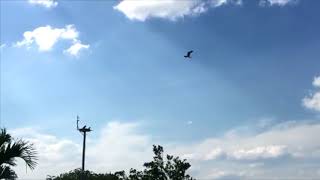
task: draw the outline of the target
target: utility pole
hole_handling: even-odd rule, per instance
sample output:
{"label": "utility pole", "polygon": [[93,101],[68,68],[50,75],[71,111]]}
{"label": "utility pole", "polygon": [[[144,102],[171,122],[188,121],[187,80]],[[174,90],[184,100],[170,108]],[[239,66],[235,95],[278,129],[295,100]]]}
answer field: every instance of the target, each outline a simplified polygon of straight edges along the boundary
{"label": "utility pole", "polygon": [[79,128],[78,124],[80,120],[78,115],[77,118],[77,129],[83,136],[83,144],[82,159],[82,166],[80,180],[86,180],[85,169],[85,156],[86,140],[86,133],[92,131],[90,127],[88,128],[86,128],[86,125],[81,128]]}

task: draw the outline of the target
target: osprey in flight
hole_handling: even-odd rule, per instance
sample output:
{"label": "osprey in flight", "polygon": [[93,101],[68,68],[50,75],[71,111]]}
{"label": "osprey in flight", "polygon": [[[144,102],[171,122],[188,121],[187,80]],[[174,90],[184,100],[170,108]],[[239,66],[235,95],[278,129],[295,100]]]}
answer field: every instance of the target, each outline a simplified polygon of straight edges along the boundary
{"label": "osprey in flight", "polygon": [[193,50],[190,51],[189,52],[188,50],[187,55],[183,56],[186,58],[191,58],[191,54],[193,53]]}

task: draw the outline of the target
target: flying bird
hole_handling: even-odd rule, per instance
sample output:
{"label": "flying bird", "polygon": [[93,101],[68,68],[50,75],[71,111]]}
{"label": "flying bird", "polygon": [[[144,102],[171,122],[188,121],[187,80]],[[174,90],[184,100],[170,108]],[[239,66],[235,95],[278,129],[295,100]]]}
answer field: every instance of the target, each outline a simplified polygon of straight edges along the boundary
{"label": "flying bird", "polygon": [[188,50],[187,55],[183,56],[186,58],[191,58],[191,54],[193,53],[193,50],[190,51],[189,52]]}

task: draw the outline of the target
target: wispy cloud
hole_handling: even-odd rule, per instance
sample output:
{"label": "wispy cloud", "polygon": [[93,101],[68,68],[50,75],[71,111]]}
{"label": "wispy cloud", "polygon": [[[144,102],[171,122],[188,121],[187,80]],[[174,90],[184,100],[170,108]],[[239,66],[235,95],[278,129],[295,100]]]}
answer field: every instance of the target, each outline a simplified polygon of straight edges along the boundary
{"label": "wispy cloud", "polygon": [[319,77],[315,77],[312,84],[313,84],[314,87],[317,88],[316,92],[311,94],[311,95],[308,96],[303,99],[303,104],[306,108],[311,109],[316,111],[320,111],[320,75]]}
{"label": "wispy cloud", "polygon": [[320,75],[319,77],[315,77],[313,82],[313,86],[316,87],[320,88]]}
{"label": "wispy cloud", "polygon": [[64,52],[73,56],[78,56],[78,55],[81,50],[88,49],[90,48],[90,45],[87,45],[83,44],[79,41],[75,43],[72,46],[66,50],[64,50]]}
{"label": "wispy cloud", "polygon": [[[188,16],[194,16],[199,15],[206,12],[210,9],[219,7],[225,5],[242,5],[244,0],[181,0],[123,0],[115,6],[114,5],[114,9],[122,12],[125,16],[131,20],[144,21],[153,18],[157,18],[166,19],[174,21],[180,18]],[[257,3],[261,6],[265,7],[272,6],[285,6],[291,4],[295,4],[300,0],[258,0]]]}
{"label": "wispy cloud", "polygon": [[285,150],[286,146],[282,145],[268,145],[266,146],[259,146],[252,148],[245,149],[241,149],[234,151],[231,155],[230,153],[230,157],[234,158],[238,160],[252,160],[267,159],[271,159],[280,157],[286,154]]}
{"label": "wispy cloud", "polygon": [[144,21],[150,18],[159,18],[173,20],[187,16],[191,16],[200,14],[206,12],[210,8],[215,8],[227,4],[233,4],[238,5],[243,4],[241,0],[192,0],[160,0],[123,0],[113,8],[125,14],[129,19],[133,20]]}
{"label": "wispy cloud", "polygon": [[5,44],[1,44],[0,42],[0,50],[4,49],[7,45]]}
{"label": "wispy cloud", "polygon": [[52,8],[57,6],[58,4],[59,3],[55,0],[29,0],[27,1],[31,4],[38,5],[48,8]]}
{"label": "wispy cloud", "polygon": [[47,51],[51,50],[56,43],[60,40],[65,39],[67,40],[76,41],[78,37],[79,33],[78,32],[73,25],[68,25],[64,28],[54,28],[50,26],[46,26],[40,27],[37,28],[32,31],[27,31],[23,33],[24,38],[23,40],[16,43],[18,47],[24,46],[29,47],[34,43],[38,46],[39,51]]}
{"label": "wispy cloud", "polygon": [[[147,134],[141,133],[141,124],[137,123],[130,123],[110,122],[101,130],[99,138],[97,141],[93,142],[92,147],[88,149],[88,167],[97,171],[102,172],[106,170],[116,171],[120,169],[124,169],[128,170],[130,167],[137,168],[142,168],[142,161],[145,161],[151,157],[152,157],[151,149],[152,145],[152,136]],[[107,150],[105,154],[102,155],[101,152],[102,149]]]}
{"label": "wispy cloud", "polygon": [[[100,132],[95,140],[88,137],[89,142],[87,152],[87,165],[89,169],[100,172],[111,171],[133,168],[141,168],[143,163],[152,157],[151,149],[152,145],[159,143],[165,147],[167,153],[174,154],[187,159],[192,163],[191,172],[195,177],[201,179],[217,179],[235,177],[255,178],[256,179],[269,177],[288,178],[292,177],[301,178],[319,178],[320,174],[315,173],[317,169],[320,169],[320,165],[314,164],[315,161],[320,159],[319,141],[314,141],[314,137],[320,136],[320,123],[303,122],[289,122],[275,125],[261,132],[249,135],[233,133],[233,136],[228,136],[228,131],[224,136],[207,138],[193,143],[186,143],[172,144],[172,142],[155,142],[152,135],[141,133],[141,124],[137,123],[131,123],[109,122]],[[33,172],[25,174],[25,170],[22,166],[18,168],[20,177],[28,178],[37,177],[43,177],[48,174],[54,175],[74,168],[79,167],[81,155],[81,140],[75,142],[64,138],[60,138],[40,132],[31,128],[19,129],[11,131],[15,136],[19,136],[27,139],[35,143],[40,153],[40,158],[39,167]],[[301,175],[298,170],[304,170],[305,174]],[[248,172],[243,170],[248,168]]]}
{"label": "wispy cloud", "polygon": [[[114,121],[108,123],[100,132],[96,139],[91,139],[91,133],[87,138],[87,150],[86,157],[87,167],[92,170],[101,172],[114,171],[131,167],[141,167],[141,165],[148,157],[152,157],[151,148],[152,146],[150,136],[144,135],[138,132],[141,124],[135,123],[121,123]],[[16,137],[21,137],[34,143],[39,153],[39,165],[34,171],[25,173],[25,166],[16,167],[20,178],[35,178],[37,179],[46,177],[46,175],[55,175],[81,166],[81,159],[82,143],[81,145],[82,138],[79,133],[79,138],[76,142],[66,138],[59,138],[55,136],[41,132],[41,130],[33,128],[22,128],[9,131]]]}
{"label": "wispy cloud", "polygon": [[[39,154],[39,165],[34,172],[30,172],[26,173],[24,166],[24,164],[21,164],[20,167],[15,167],[17,171],[20,178],[40,179],[39,178],[45,179],[46,175],[54,174],[57,172],[65,171],[73,167],[78,167],[78,162],[82,161],[80,157],[81,151],[81,145],[72,141],[68,139],[63,138],[59,138],[50,134],[42,133],[39,129],[26,127],[28,128],[21,128],[10,131],[14,137],[20,137],[33,143],[35,146]],[[53,165],[55,164],[59,164],[59,166]]]}
{"label": "wispy cloud", "polygon": [[290,4],[296,3],[299,1],[297,0],[260,0],[260,5],[263,6],[284,6]]}
{"label": "wispy cloud", "polygon": [[[320,123],[316,124],[304,121],[305,122],[288,122],[279,124],[275,124],[271,127],[260,132],[256,130],[247,129],[257,133],[245,135],[240,132],[236,133],[231,129],[233,136],[229,136],[227,131],[223,137],[212,137],[192,144],[176,145],[171,148],[175,153],[189,159],[193,165],[192,170],[193,174],[199,179],[221,179],[225,178],[234,179],[237,177],[246,179],[275,178],[281,179],[282,178],[286,179],[294,177],[297,178],[319,178],[319,174],[315,173],[316,170],[320,169],[320,165],[313,164],[315,160],[320,159],[319,143],[315,142],[312,137],[320,133]],[[305,162],[312,169],[306,169],[298,163]],[[304,176],[298,173],[302,168],[305,172]]]}
{"label": "wispy cloud", "polygon": [[61,40],[67,40],[71,41],[72,44],[70,48],[65,51],[66,52],[70,54],[70,55],[77,56],[80,50],[85,49],[87,49],[91,46],[87,45],[81,44],[81,41],[77,38],[79,38],[79,33],[75,27],[74,25],[67,25],[63,28],[54,28],[48,25],[47,26],[39,27],[31,31],[27,31],[23,33],[23,40],[19,41],[15,44],[16,47],[20,47],[24,46],[28,48],[30,48],[33,43],[34,45],[34,43],[38,46],[38,50],[41,51],[51,51],[55,44]]}

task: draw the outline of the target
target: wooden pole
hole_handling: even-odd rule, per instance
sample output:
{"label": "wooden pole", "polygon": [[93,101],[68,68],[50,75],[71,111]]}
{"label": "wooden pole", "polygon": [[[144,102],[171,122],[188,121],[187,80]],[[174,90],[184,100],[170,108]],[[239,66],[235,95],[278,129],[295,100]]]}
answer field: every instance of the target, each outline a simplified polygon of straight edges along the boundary
{"label": "wooden pole", "polygon": [[87,129],[85,125],[84,127],[79,129],[78,127],[79,117],[77,117],[77,129],[82,135],[83,133],[83,144],[82,159],[82,166],[80,180],[86,180],[85,167],[85,157],[86,141],[86,133],[92,131],[90,127],[88,128]]}
{"label": "wooden pole", "polygon": [[83,145],[82,160],[82,180],[85,180],[85,156],[86,142],[86,132],[84,132],[83,137],[84,135],[83,140]]}

